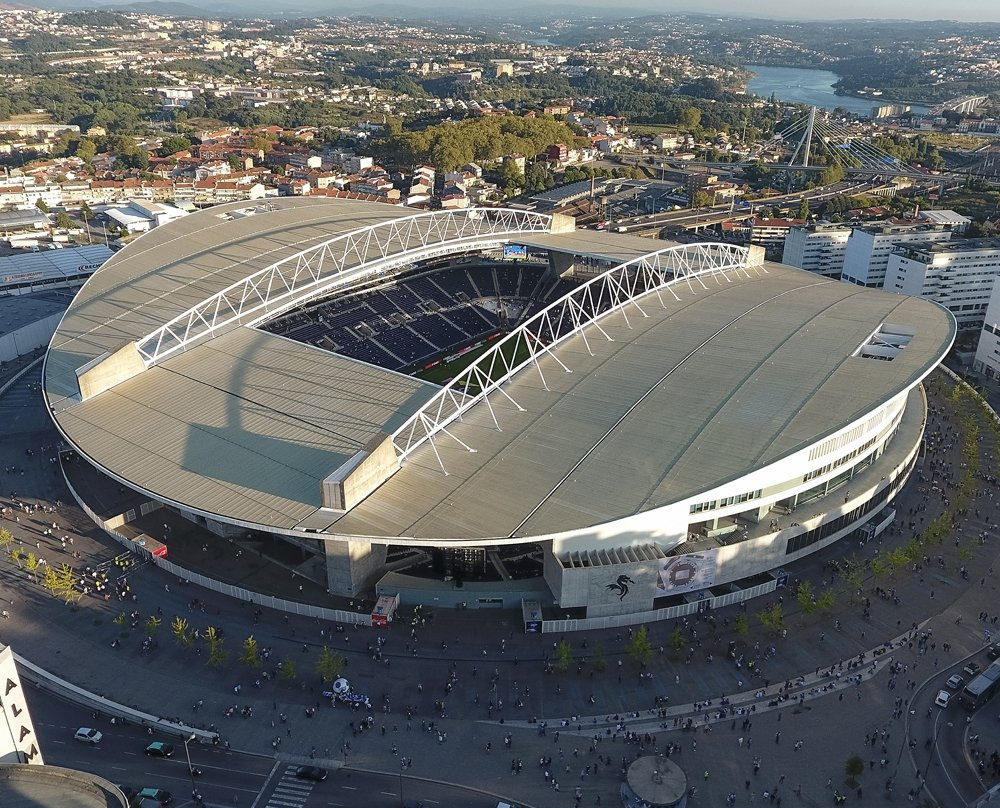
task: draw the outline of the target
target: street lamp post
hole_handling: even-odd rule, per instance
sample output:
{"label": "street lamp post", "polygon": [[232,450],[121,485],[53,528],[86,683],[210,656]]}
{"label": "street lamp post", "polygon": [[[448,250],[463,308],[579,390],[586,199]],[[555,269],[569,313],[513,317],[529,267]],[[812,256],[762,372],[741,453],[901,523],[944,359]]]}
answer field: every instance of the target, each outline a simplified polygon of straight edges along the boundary
{"label": "street lamp post", "polygon": [[189,743],[195,739],[196,735],[192,734],[184,739],[184,747],[192,790],[192,798],[196,793],[194,781],[194,770],[192,766],[189,749]]}
{"label": "street lamp post", "polygon": [[401,756],[400,760],[399,781],[399,794],[400,808],[403,808],[404,801],[403,792],[403,770],[405,767],[405,759]]}

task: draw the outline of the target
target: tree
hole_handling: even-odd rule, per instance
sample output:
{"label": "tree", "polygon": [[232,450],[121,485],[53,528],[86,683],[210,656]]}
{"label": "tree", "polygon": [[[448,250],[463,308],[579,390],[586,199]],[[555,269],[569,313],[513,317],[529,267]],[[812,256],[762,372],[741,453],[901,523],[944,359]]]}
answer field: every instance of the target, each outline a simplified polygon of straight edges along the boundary
{"label": "tree", "polygon": [[35,206],[37,210],[47,215],[50,211],[50,206],[46,203],[44,199],[40,198],[36,202]]}
{"label": "tree", "polygon": [[603,647],[601,643],[597,641],[594,646],[593,659],[593,666],[596,671],[601,672],[607,668],[607,661]]}
{"label": "tree", "polygon": [[145,626],[145,632],[148,638],[152,638],[161,624],[161,618],[155,615],[151,615],[147,620]]}
{"label": "tree", "polygon": [[678,653],[686,647],[686,641],[684,635],[679,626],[671,632],[669,640],[672,650]]}
{"label": "tree", "polygon": [[316,663],[316,670],[322,683],[329,683],[339,676],[345,664],[345,659],[341,656],[334,653],[328,647],[324,646],[320,653]]}
{"label": "tree", "polygon": [[542,191],[554,186],[554,180],[545,166],[539,163],[533,163],[527,167],[525,174],[525,187],[531,191]]}
{"label": "tree", "polygon": [[816,600],[816,604],[818,609],[823,612],[827,612],[831,610],[836,603],[836,595],[832,587],[826,587],[820,594]]}
{"label": "tree", "polygon": [[649,640],[647,628],[643,625],[638,630],[634,632],[628,646],[628,653],[636,663],[643,667],[649,662],[652,654],[652,648]]}
{"label": "tree", "polygon": [[711,207],[714,203],[715,199],[714,194],[708,191],[702,190],[697,190],[692,194],[691,201],[691,206],[697,208]]}
{"label": "tree", "polygon": [[296,676],[295,666],[293,660],[287,659],[279,663],[277,670],[278,677],[284,681],[290,682],[294,680]]}
{"label": "tree", "polygon": [[554,669],[560,673],[564,673],[568,672],[572,664],[572,653],[570,645],[566,640],[562,640],[556,647],[553,664]]}
{"label": "tree", "polygon": [[780,603],[774,603],[773,605],[757,613],[757,617],[765,628],[775,634],[781,633],[784,627],[783,620],[783,611]]}
{"label": "tree", "polygon": [[838,163],[833,163],[823,170],[820,176],[820,184],[825,186],[836,183],[845,178],[845,172],[842,166]]}
{"label": "tree", "polygon": [[13,534],[6,528],[0,528],[0,549],[5,549],[11,545],[15,541]]}
{"label": "tree", "polygon": [[745,637],[749,634],[749,621],[746,614],[741,612],[734,620],[734,628],[738,636]]}
{"label": "tree", "polygon": [[42,586],[52,594],[55,596],[58,588],[58,581],[56,572],[57,571],[47,564],[42,577]]}
{"label": "tree", "polygon": [[221,642],[210,646],[210,651],[207,663],[210,666],[214,668],[218,668],[225,664],[228,658],[228,652],[223,649]]}
{"label": "tree", "polygon": [[97,151],[96,146],[91,140],[84,138],[79,141],[76,147],[75,155],[86,163],[91,162],[96,155]]}
{"label": "tree", "polygon": [[187,619],[176,615],[172,622],[171,629],[173,634],[182,648],[189,648],[193,642],[193,637]]}
{"label": "tree", "polygon": [[176,153],[189,150],[192,145],[191,141],[186,137],[181,135],[175,135],[166,138],[162,141],[158,153],[160,157],[167,157]]}
{"label": "tree", "polygon": [[798,588],[796,595],[797,602],[804,613],[811,614],[817,610],[816,597],[812,586],[809,581],[802,581]]}
{"label": "tree", "polygon": [[500,168],[498,177],[500,186],[505,190],[518,190],[524,187],[525,183],[525,177],[515,161],[508,158],[503,161]]}
{"label": "tree", "polygon": [[890,554],[890,562],[892,569],[894,572],[907,566],[911,560],[904,550],[899,547]]}
{"label": "tree", "polygon": [[10,549],[8,554],[11,561],[17,564],[20,569],[22,566],[22,559],[24,556],[24,550],[19,547],[14,547]]}
{"label": "tree", "polygon": [[810,207],[807,199],[803,198],[800,203],[796,216],[797,219],[808,220],[811,215]]}
{"label": "tree", "polygon": [[56,214],[55,225],[57,228],[67,230],[73,227],[73,220],[66,211],[60,211]]}
{"label": "tree", "polygon": [[852,755],[845,761],[845,772],[848,777],[855,778],[861,775],[865,769],[865,763],[863,758],[858,755]]}
{"label": "tree", "polygon": [[216,668],[221,667],[226,661],[228,657],[228,653],[223,648],[223,639],[215,627],[209,626],[204,631],[203,636],[209,647],[209,656],[207,664]]}
{"label": "tree", "polygon": [[67,605],[74,602],[78,602],[83,598],[83,593],[76,586],[75,576],[72,567],[64,563],[57,568],[57,592]]}
{"label": "tree", "polygon": [[40,559],[33,552],[29,552],[24,561],[24,569],[33,574],[37,571],[41,563]]}
{"label": "tree", "polygon": [[697,129],[700,125],[702,117],[701,110],[697,107],[693,106],[689,106],[682,111],[681,116],[681,122],[684,127],[691,130]]}
{"label": "tree", "polygon": [[81,205],[80,210],[82,216],[85,222],[89,222],[93,217],[94,215],[93,211],[87,202],[83,201]]}
{"label": "tree", "polygon": [[259,648],[256,639],[251,635],[244,640],[243,649],[241,653],[241,661],[246,665],[252,669],[258,668],[261,663]]}

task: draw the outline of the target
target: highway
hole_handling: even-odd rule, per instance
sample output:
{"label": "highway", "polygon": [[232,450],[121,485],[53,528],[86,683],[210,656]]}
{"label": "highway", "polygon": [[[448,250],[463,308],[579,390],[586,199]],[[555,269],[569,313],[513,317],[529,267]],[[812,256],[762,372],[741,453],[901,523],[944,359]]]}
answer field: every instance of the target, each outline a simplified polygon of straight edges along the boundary
{"label": "highway", "polygon": [[616,220],[608,226],[612,229],[627,227],[629,232],[639,232],[664,229],[696,229],[735,219],[744,218],[751,215],[754,208],[796,205],[804,198],[814,203],[837,196],[861,194],[872,189],[872,184],[847,181],[843,181],[823,188],[801,191],[754,201],[748,206],[719,205],[706,208],[687,208],[650,215],[628,217]]}

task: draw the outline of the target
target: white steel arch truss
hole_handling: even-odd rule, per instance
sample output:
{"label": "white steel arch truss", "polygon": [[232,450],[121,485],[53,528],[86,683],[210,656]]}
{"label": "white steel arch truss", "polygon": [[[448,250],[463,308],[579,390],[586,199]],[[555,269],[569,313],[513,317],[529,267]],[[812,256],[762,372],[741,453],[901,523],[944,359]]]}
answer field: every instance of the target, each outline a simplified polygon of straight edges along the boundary
{"label": "white steel arch truss", "polygon": [[287,257],[234,283],[175,317],[135,343],[141,357],[148,367],[231,324],[254,324],[290,308],[305,300],[334,288],[366,280],[416,260],[462,247],[479,248],[502,243],[519,234],[549,232],[552,216],[526,211],[487,208],[423,213],[382,222],[342,234]]}
{"label": "white steel arch truss", "polygon": [[731,272],[750,277],[750,269],[766,273],[762,264],[747,247],[716,243],[698,243],[667,247],[618,265],[588,281],[550,304],[513,330],[443,387],[391,436],[401,462],[425,442],[429,441],[442,470],[447,473],[434,442],[435,434],[444,433],[470,452],[475,451],[446,428],[477,403],[484,402],[497,430],[501,428],[489,399],[490,393],[498,392],[520,411],[525,411],[504,388],[504,384],[527,365],[534,365],[544,388],[549,389],[539,362],[542,356],[549,356],[566,372],[572,372],[552,350],[563,341],[579,333],[588,352],[593,355],[586,331],[590,325],[608,341],[614,341],[601,326],[600,320],[620,311],[627,325],[630,310],[641,317],[648,317],[637,299],[652,292],[665,309],[664,291],[679,301],[675,286],[685,282],[692,292],[695,285],[707,290],[706,279],[721,283],[732,283]]}

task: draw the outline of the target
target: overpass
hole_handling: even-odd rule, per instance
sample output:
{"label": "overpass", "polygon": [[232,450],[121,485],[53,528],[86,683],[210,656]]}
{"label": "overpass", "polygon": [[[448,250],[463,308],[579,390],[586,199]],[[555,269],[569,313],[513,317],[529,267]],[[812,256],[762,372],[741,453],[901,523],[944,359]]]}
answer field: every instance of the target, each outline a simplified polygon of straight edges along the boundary
{"label": "overpass", "polygon": [[690,230],[699,230],[731,220],[745,218],[753,213],[754,208],[793,205],[805,199],[812,203],[838,196],[860,194],[877,190],[869,183],[843,181],[826,187],[772,197],[753,201],[750,205],[742,207],[725,205],[708,208],[688,208],[646,216],[630,217],[615,222],[615,228],[625,227],[630,232],[646,232],[671,228]]}

